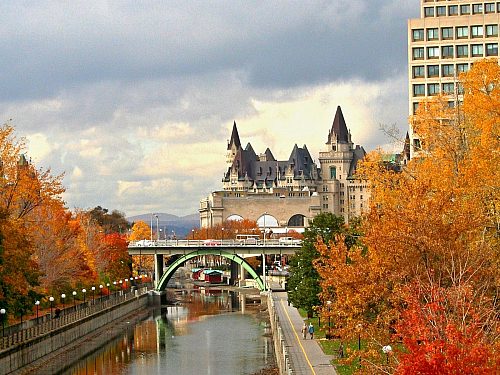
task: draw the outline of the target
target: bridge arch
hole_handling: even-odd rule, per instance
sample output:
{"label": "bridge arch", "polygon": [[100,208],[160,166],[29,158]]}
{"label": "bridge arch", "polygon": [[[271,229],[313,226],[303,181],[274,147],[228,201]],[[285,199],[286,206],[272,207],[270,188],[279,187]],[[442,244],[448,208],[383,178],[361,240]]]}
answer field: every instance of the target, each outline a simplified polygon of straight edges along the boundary
{"label": "bridge arch", "polygon": [[169,266],[165,273],[162,276],[157,284],[156,291],[161,291],[165,289],[168,282],[178,268],[184,263],[190,259],[202,255],[217,255],[222,256],[231,260],[244,267],[244,268],[252,277],[256,281],[259,286],[261,290],[264,290],[264,285],[260,277],[255,270],[251,267],[249,263],[242,258],[235,254],[228,253],[221,250],[213,249],[200,249],[188,254],[186,254],[179,258],[173,263]]}

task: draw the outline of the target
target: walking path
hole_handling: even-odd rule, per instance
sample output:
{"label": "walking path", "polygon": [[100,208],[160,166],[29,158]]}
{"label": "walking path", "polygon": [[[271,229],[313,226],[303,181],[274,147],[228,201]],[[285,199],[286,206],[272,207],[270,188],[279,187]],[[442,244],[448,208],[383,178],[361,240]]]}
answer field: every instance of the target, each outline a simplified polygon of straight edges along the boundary
{"label": "walking path", "polygon": [[301,330],[304,320],[300,315],[296,308],[288,305],[287,292],[273,292],[272,295],[275,303],[275,307],[285,339],[285,343],[289,354],[291,365],[294,374],[332,375],[337,374],[331,362],[334,356],[325,354],[316,339],[311,340],[309,334],[305,340],[302,337]]}

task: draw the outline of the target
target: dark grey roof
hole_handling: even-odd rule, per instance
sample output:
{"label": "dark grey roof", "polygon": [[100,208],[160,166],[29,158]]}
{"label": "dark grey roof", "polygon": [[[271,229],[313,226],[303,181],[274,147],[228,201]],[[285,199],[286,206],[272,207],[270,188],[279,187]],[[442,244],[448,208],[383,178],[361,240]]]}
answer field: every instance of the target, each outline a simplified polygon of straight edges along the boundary
{"label": "dark grey roof", "polygon": [[328,135],[328,142],[326,143],[331,143],[332,134],[336,134],[338,143],[349,143],[349,133],[340,106],[338,106],[333,122],[332,127]]}
{"label": "dark grey roof", "polygon": [[357,166],[359,161],[363,159],[365,157],[366,153],[366,152],[362,146],[356,145],[356,147],[353,151],[353,159],[350,166],[348,178],[352,178],[356,171]]}
{"label": "dark grey roof", "polygon": [[234,122],[231,137],[227,147],[228,151],[234,143],[236,146],[236,148],[240,148],[241,146],[240,140],[237,129],[236,124],[235,120]]}

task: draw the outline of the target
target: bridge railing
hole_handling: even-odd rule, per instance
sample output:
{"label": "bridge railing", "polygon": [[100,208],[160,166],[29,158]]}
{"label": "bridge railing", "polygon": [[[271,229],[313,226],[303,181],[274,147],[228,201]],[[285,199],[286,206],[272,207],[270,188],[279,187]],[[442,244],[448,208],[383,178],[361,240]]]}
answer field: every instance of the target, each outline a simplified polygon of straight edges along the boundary
{"label": "bridge railing", "polygon": [[271,246],[278,246],[301,247],[301,240],[292,240],[282,241],[278,239],[266,239],[265,241],[261,239],[257,240],[253,239],[222,239],[194,240],[186,240],[148,240],[132,241],[129,243],[129,247],[146,247],[144,248],[153,247],[195,247],[226,246],[230,247],[241,246],[249,246],[253,247],[258,246],[266,247]]}
{"label": "bridge railing", "polygon": [[83,319],[89,316],[120,304],[131,299],[147,293],[152,287],[152,283],[145,283],[127,290],[119,291],[109,295],[93,299],[80,304],[61,309],[57,318],[51,310],[48,320],[45,315],[26,321],[23,325],[19,324],[20,327],[28,326],[28,328],[20,329],[14,332],[10,332],[3,336],[0,342],[0,350],[4,350],[22,343],[26,341],[45,334],[49,332]]}

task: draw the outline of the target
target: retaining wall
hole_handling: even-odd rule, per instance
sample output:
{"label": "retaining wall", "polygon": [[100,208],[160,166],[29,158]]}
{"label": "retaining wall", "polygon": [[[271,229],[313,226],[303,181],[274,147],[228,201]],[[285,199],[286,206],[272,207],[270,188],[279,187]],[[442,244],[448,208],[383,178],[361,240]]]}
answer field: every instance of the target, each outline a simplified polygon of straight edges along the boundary
{"label": "retaining wall", "polygon": [[270,292],[269,290],[267,300],[268,310],[270,318],[271,327],[273,338],[274,350],[279,371],[280,375],[289,375],[293,374],[290,364],[289,355],[285,343],[285,339],[280,325],[279,318],[278,314],[276,312],[271,290]]}
{"label": "retaining wall", "polygon": [[7,349],[0,351],[0,375],[8,374],[17,370],[59,349],[69,345],[77,339],[90,333],[114,321],[132,313],[148,305],[148,294],[141,294],[137,293],[128,297],[123,295],[124,301],[115,305],[87,315],[80,319],[38,335],[34,337],[25,339],[21,335],[21,340],[13,345],[5,345],[3,341],[1,346]]}

